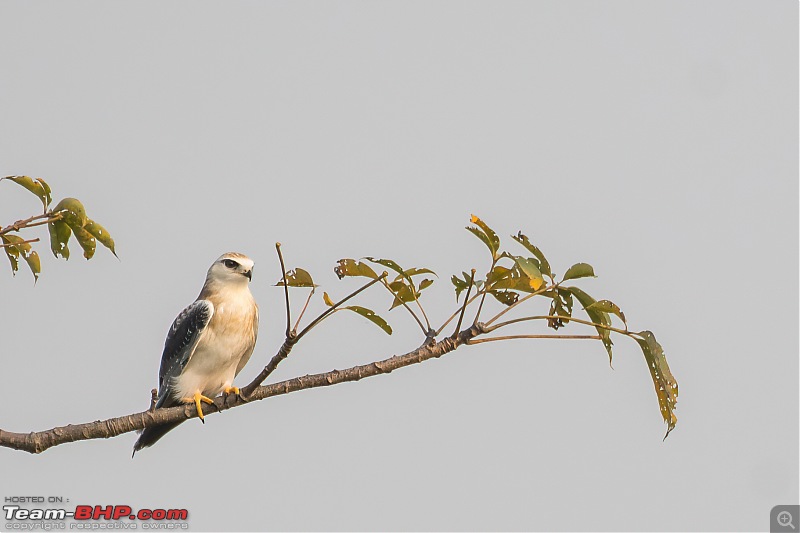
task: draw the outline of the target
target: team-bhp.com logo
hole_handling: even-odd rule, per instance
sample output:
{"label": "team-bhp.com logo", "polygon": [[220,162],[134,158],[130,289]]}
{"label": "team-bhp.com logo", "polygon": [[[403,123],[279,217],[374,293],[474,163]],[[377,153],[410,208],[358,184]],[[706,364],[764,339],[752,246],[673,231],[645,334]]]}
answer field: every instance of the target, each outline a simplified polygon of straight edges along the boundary
{"label": "team-bhp.com logo", "polygon": [[[77,505],[73,511],[61,508],[43,509],[33,509],[23,508],[17,505],[4,505],[3,509],[6,522],[5,528],[17,530],[39,530],[66,529],[65,520],[70,519],[77,521],[69,524],[69,529],[139,529],[185,529],[189,526],[185,522],[188,518],[188,509],[142,509],[135,511],[129,505],[113,505],[101,506]],[[110,524],[99,524],[100,520],[109,521],[117,521]],[[41,521],[35,525],[30,521]],[[124,521],[130,521],[124,525]]]}

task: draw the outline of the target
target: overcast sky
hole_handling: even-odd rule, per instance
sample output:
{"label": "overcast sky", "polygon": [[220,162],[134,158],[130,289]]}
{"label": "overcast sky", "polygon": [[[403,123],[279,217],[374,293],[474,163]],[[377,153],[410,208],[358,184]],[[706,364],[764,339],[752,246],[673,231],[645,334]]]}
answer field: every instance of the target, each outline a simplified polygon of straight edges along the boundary
{"label": "overcast sky", "polygon": [[[488,267],[486,251],[464,228],[472,212],[484,218],[518,254],[508,235],[522,229],[543,250],[558,273],[580,260],[593,264],[599,277],[580,284],[588,293],[620,304],[633,330],[653,329],[680,385],[677,427],[667,440],[647,367],[635,341],[617,338],[613,371],[601,344],[588,341],[515,341],[465,347],[445,357],[364,381],[282,396],[185,424],[131,460],[135,434],[56,447],[38,456],[0,448],[0,495],[62,496],[75,504],[189,509],[191,530],[590,530],[721,531],[766,530],[771,506],[798,502],[798,9],[796,1],[561,2],[2,2],[0,8],[0,173],[45,177],[57,198],[77,196],[116,239],[120,262],[103,249],[87,264],[75,244],[70,262],[53,259],[45,241],[37,244],[44,268],[39,282],[0,263],[0,429],[24,432],[134,413],[147,407],[169,323],[198,295],[208,266],[224,251],[245,252],[257,262],[251,288],[262,310],[258,346],[238,383],[250,381],[280,346],[284,321],[274,241],[282,241],[288,267],[303,267],[335,298],[357,287],[353,280],[337,281],[332,269],[338,258],[371,255],[437,271],[439,279],[422,298],[432,322],[442,322],[455,307],[450,274]],[[356,315],[339,314],[303,340],[270,380],[342,368],[407,352],[422,342],[413,321],[376,289],[359,301],[384,315],[396,332],[390,337]],[[0,225],[35,213],[37,200],[11,182],[0,184]],[[592,333],[572,323],[564,333]]]}

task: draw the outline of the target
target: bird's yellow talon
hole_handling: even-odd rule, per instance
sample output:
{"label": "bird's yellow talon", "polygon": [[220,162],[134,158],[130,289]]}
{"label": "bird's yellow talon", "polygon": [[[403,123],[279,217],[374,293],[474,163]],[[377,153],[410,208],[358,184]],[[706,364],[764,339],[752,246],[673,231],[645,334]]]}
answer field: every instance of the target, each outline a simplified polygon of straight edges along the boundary
{"label": "bird's yellow talon", "polygon": [[202,402],[209,404],[214,404],[213,400],[207,397],[202,395],[199,393],[195,393],[193,400],[196,406],[197,413],[200,420],[204,422],[204,414],[202,410],[201,403]]}
{"label": "bird's yellow talon", "polygon": [[232,392],[236,394],[236,395],[240,395],[240,389],[237,387],[226,387],[223,392],[226,394],[230,394]]}

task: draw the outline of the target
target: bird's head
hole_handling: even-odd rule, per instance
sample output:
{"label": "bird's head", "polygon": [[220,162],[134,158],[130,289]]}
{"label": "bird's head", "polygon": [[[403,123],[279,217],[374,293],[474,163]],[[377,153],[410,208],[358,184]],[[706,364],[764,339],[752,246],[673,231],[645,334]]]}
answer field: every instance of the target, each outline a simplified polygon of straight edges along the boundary
{"label": "bird's head", "polygon": [[207,280],[217,283],[228,283],[247,284],[252,278],[252,274],[254,263],[250,258],[245,255],[234,252],[230,252],[222,255],[213,263],[208,272],[207,276]]}

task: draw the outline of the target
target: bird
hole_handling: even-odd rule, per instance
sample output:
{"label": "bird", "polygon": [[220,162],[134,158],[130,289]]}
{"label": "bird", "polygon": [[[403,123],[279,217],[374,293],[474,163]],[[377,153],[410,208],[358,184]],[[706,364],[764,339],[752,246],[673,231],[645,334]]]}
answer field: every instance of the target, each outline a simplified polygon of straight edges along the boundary
{"label": "bird", "polygon": [[[177,316],[167,334],[160,365],[158,399],[154,408],[165,408],[187,403],[195,403],[199,419],[204,422],[202,403],[213,404],[213,398],[222,393],[240,394],[240,390],[233,386],[233,381],[250,359],[256,343],[258,330],[258,307],[249,289],[254,263],[248,256],[230,251],[219,257],[208,270],[204,285],[197,299]],[[183,420],[145,428],[134,445],[133,455],[141,449],[151,446]]]}

